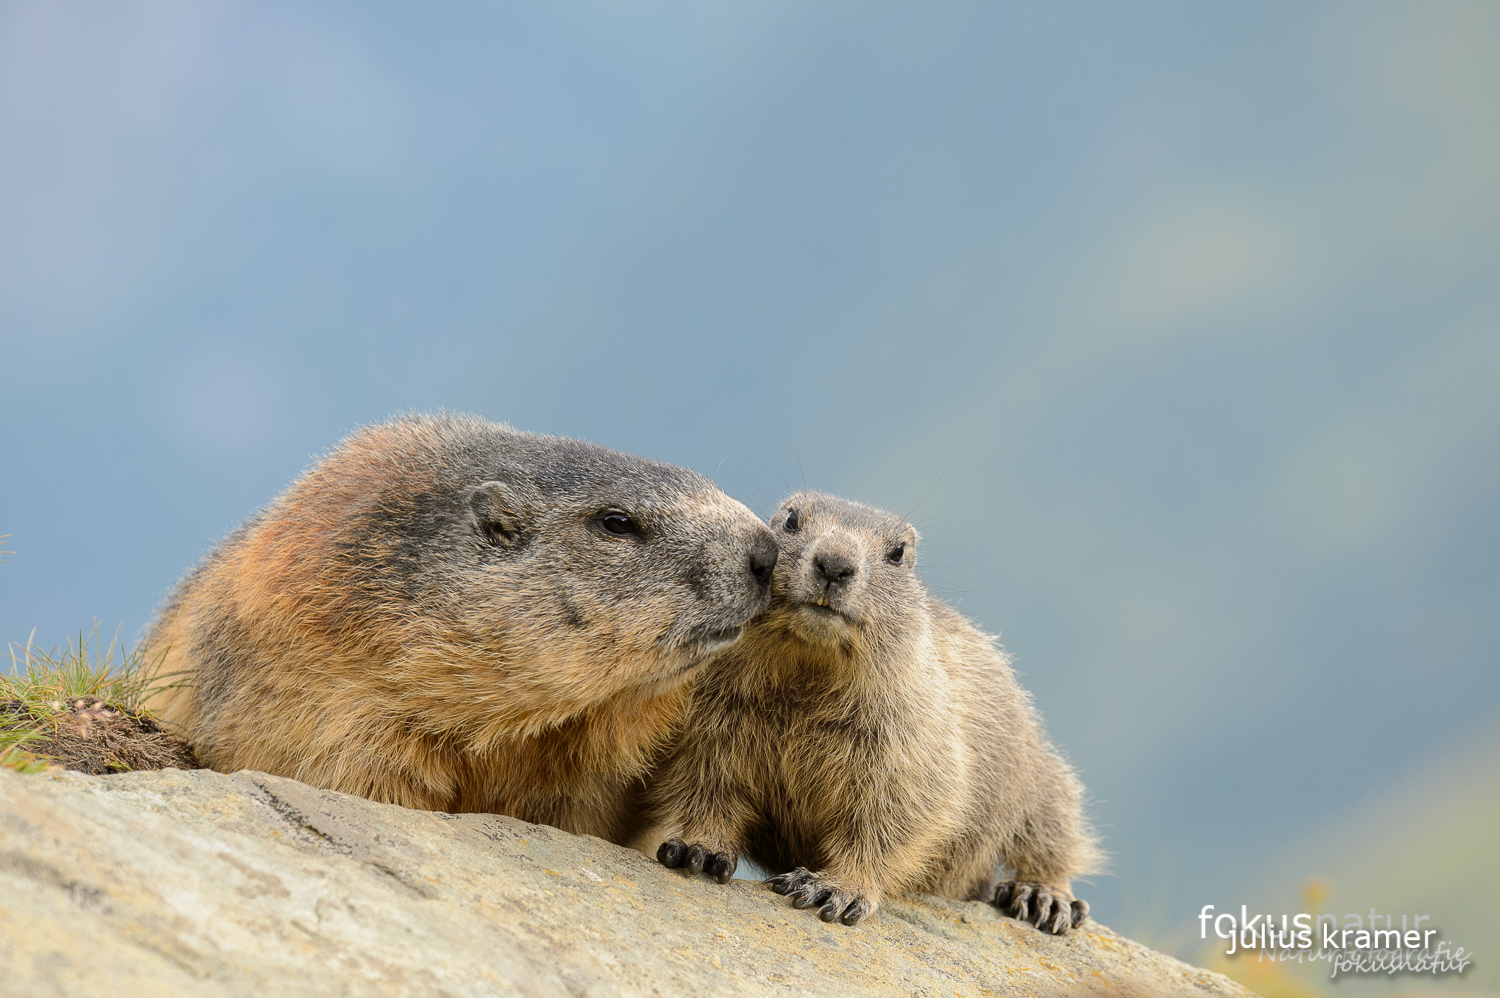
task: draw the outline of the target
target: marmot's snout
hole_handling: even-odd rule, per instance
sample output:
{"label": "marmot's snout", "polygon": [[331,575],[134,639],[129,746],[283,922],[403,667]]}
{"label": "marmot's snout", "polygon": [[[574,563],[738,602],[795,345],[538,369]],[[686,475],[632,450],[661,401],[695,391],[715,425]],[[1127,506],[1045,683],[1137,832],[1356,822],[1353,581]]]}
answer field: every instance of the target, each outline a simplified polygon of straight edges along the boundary
{"label": "marmot's snout", "polygon": [[762,591],[769,599],[769,590],[773,572],[779,557],[779,549],[774,539],[768,530],[761,530],[750,543],[748,557],[750,573]]}
{"label": "marmot's snout", "polygon": [[797,618],[796,628],[808,639],[816,643],[844,641],[865,619],[864,592],[870,580],[864,550],[857,537],[842,531],[834,530],[822,533],[797,555],[787,554],[788,559],[794,558],[789,595]]}
{"label": "marmot's snout", "polygon": [[701,542],[692,555],[682,561],[683,578],[688,581],[694,596],[692,604],[684,607],[678,621],[660,638],[662,647],[680,647],[700,657],[723,648],[740,637],[744,625],[767,608],[771,599],[771,586],[780,551],[769,529],[746,509],[734,509],[709,539]]}
{"label": "marmot's snout", "polygon": [[799,586],[808,602],[847,611],[850,603],[866,582],[862,569],[863,551],[856,538],[842,531],[829,531],[818,537],[803,554]]}
{"label": "marmot's snout", "polygon": [[823,545],[813,557],[813,567],[817,580],[826,591],[847,585],[857,573],[856,553],[841,546]]}
{"label": "marmot's snout", "polygon": [[771,584],[781,551],[769,529],[757,518],[746,510],[743,518],[737,517],[720,540],[709,542],[702,551],[705,561],[718,563],[722,572],[724,591],[735,608],[730,613],[745,612],[746,616],[737,622],[743,623],[766,608],[771,598]]}

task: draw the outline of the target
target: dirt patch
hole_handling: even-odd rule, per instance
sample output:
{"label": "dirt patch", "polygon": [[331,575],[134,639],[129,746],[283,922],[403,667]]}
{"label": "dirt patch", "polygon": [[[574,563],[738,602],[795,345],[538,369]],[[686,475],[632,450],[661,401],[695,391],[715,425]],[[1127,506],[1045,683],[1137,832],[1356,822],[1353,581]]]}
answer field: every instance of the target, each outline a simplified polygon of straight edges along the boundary
{"label": "dirt patch", "polygon": [[0,702],[0,723],[10,728],[28,726],[37,730],[39,737],[24,744],[26,751],[63,767],[95,775],[168,768],[189,769],[200,768],[190,743],[162,728],[155,720],[140,711],[114,706],[97,697],[74,697],[39,721],[21,700]]}

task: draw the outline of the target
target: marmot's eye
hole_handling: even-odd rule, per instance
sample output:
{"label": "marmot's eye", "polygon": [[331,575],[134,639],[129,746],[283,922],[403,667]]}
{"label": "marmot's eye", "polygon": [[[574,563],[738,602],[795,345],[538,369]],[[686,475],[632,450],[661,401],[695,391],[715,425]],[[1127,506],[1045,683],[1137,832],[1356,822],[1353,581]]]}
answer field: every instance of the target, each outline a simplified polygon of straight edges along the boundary
{"label": "marmot's eye", "polygon": [[904,556],[905,548],[905,544],[899,544],[888,552],[887,559],[894,564],[898,564],[902,562]]}
{"label": "marmot's eye", "polygon": [[784,524],[785,530],[793,532],[799,529],[799,518],[796,510],[794,509],[788,511]]}
{"label": "marmot's eye", "polygon": [[616,510],[609,510],[599,515],[595,520],[603,529],[612,534],[619,535],[639,535],[642,531],[639,523],[626,513]]}

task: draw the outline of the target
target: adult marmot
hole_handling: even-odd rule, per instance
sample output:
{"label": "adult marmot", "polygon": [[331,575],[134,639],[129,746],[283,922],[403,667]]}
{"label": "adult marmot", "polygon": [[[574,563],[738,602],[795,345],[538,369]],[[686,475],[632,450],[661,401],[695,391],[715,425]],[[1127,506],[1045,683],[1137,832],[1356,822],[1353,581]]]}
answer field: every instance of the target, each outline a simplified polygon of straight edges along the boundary
{"label": "adult marmot", "polygon": [[[926,592],[914,570],[917,531],[897,515],[827,495],[807,491],[788,498],[771,520],[781,547],[770,608],[697,678],[680,735],[653,779],[650,793],[659,826],[648,847],[671,834],[657,853],[663,863],[728,880],[742,854],[778,875],[770,883],[800,908],[816,907],[823,919],[853,925],[875,909],[886,892],[915,891],[962,899],[983,898],[1047,931],[1062,934],[1087,916],[1087,903],[1071,897],[1070,877],[1090,871],[1100,856],[1080,813],[1081,785],[1045,737],[1032,705],[993,639]],[[1015,879],[996,884],[1002,865],[1015,871]]]}
{"label": "adult marmot", "polygon": [[179,584],[146,637],[167,672],[184,671],[189,683],[150,705],[186,731],[203,763],[218,770],[257,769],[385,802],[432,810],[496,812],[617,840],[629,834],[633,790],[678,717],[692,671],[739,636],[744,624],[765,607],[778,547],[761,520],[696,473],[575,440],[520,432],[471,417],[441,415],[407,417],[353,434],[223,542]]}

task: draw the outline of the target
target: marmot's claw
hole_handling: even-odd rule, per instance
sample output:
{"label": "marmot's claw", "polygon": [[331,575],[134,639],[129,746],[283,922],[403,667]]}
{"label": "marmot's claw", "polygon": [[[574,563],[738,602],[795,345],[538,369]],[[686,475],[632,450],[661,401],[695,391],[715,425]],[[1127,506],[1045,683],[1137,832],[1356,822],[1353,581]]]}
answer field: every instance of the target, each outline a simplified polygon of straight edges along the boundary
{"label": "marmot's claw", "polygon": [[658,861],[668,868],[675,868],[681,866],[684,855],[687,849],[686,843],[681,839],[675,837],[662,843],[656,854]]}
{"label": "marmot's claw", "polygon": [[713,853],[708,856],[704,866],[704,872],[713,877],[721,884],[728,883],[737,867],[737,856],[725,853]]}
{"label": "marmot's claw", "polygon": [[1030,920],[1039,928],[1043,928],[1049,925],[1054,908],[1054,898],[1047,889],[1044,887],[1036,892],[1033,903],[1033,909]]}
{"label": "marmot's claw", "polygon": [[825,885],[817,874],[800,867],[792,871],[775,876],[766,881],[773,891],[788,897],[796,909],[816,908],[819,919],[830,923],[837,922],[851,926],[856,924],[874,909],[874,903],[864,896]]}
{"label": "marmot's claw", "polygon": [[801,888],[789,894],[794,908],[801,910],[822,905],[829,901],[833,893],[832,890],[820,887],[814,882],[810,882]]}
{"label": "marmot's claw", "polygon": [[794,889],[805,883],[813,875],[805,868],[800,867],[789,872],[774,876],[765,881],[777,894],[787,895]]}
{"label": "marmot's claw", "polygon": [[729,881],[737,867],[737,855],[730,853],[712,852],[702,845],[696,843],[690,846],[679,838],[673,838],[661,844],[657,852],[657,858],[665,867],[682,869],[693,874],[705,872],[722,884]]}
{"label": "marmot's claw", "polygon": [[1071,907],[1061,899],[1058,899],[1052,918],[1043,924],[1044,930],[1054,934],[1061,935],[1066,934],[1071,927]]}
{"label": "marmot's claw", "polygon": [[1041,883],[1010,880],[998,885],[991,903],[1009,916],[1032,924],[1042,931],[1062,936],[1087,919],[1089,909],[1086,901],[1071,898],[1062,892]]}
{"label": "marmot's claw", "polygon": [[1008,913],[1014,918],[1024,921],[1031,921],[1031,903],[1038,885],[1024,882],[1016,882],[1014,888]]}
{"label": "marmot's claw", "polygon": [[855,925],[870,913],[874,907],[873,903],[863,897],[858,897],[846,908],[841,918],[843,924],[851,926]]}

